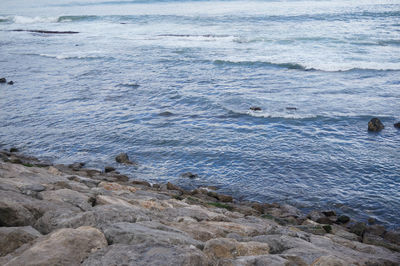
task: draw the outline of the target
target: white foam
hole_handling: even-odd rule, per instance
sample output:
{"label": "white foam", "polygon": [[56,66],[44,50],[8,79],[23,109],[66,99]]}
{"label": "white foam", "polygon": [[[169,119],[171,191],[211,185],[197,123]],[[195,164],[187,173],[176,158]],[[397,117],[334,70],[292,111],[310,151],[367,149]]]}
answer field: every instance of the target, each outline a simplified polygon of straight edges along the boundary
{"label": "white foam", "polygon": [[45,23],[53,23],[58,22],[59,17],[44,17],[38,16],[34,17],[20,16],[14,16],[13,19],[14,23],[19,24],[26,24]]}

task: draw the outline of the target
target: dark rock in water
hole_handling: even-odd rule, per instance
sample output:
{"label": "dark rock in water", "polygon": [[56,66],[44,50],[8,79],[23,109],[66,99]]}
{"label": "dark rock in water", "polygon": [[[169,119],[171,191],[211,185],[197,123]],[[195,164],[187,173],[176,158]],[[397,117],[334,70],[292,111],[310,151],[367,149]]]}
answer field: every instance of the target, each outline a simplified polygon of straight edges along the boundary
{"label": "dark rock in water", "polygon": [[383,128],[384,130],[384,126],[381,121],[377,118],[372,118],[368,123],[368,131],[378,132],[382,130]]}
{"label": "dark rock in water", "polygon": [[249,110],[256,111],[261,111],[262,110],[261,107],[254,106],[249,108],[251,109]]}
{"label": "dark rock in water", "polygon": [[323,214],[328,217],[332,216],[336,216],[336,213],[333,211],[322,211]]}
{"label": "dark rock in water", "polygon": [[383,236],[385,234],[386,230],[384,226],[380,225],[371,225],[373,226],[369,226],[366,228],[366,232],[379,236]]}
{"label": "dark rock in water", "polygon": [[9,149],[11,150],[10,151],[11,153],[15,152],[19,152],[18,148],[13,147]]}
{"label": "dark rock in water", "polygon": [[6,81],[7,83],[6,78],[0,78],[0,83],[6,83]]}
{"label": "dark rock in water", "polygon": [[179,191],[183,190],[179,187],[169,182],[167,184],[167,189],[170,190],[175,190]]}
{"label": "dark rock in water", "polygon": [[344,224],[350,221],[350,217],[349,217],[345,215],[342,215],[338,217],[336,221],[338,224]]}
{"label": "dark rock in water", "polygon": [[104,169],[104,172],[107,173],[112,172],[116,170],[115,168],[110,166],[106,166]]}
{"label": "dark rock in water", "polygon": [[166,117],[175,115],[171,112],[167,111],[159,113],[159,116],[165,116]]}
{"label": "dark rock in water", "polygon": [[394,127],[400,129],[400,122],[398,122],[394,124]]}
{"label": "dark rock in water", "polygon": [[121,153],[115,157],[116,162],[126,164],[134,164],[134,163],[130,161],[128,156],[127,153]]}
{"label": "dark rock in water", "polygon": [[131,180],[130,183],[134,185],[142,185],[147,187],[151,187],[151,184],[149,182],[141,180]]}
{"label": "dark rock in water", "polygon": [[364,233],[366,229],[366,227],[365,223],[361,222],[358,222],[354,224],[355,225],[350,226],[350,232],[351,232],[359,236],[362,236]]}
{"label": "dark rock in water", "polygon": [[316,222],[319,219],[324,217],[324,216],[321,212],[314,210],[310,212],[307,216],[307,218],[311,220]]}
{"label": "dark rock in water", "polygon": [[374,225],[376,223],[376,219],[374,218],[368,218],[368,224],[370,225]]}
{"label": "dark rock in water", "polygon": [[319,218],[315,221],[318,223],[322,224],[326,224],[330,225],[334,223],[333,222],[329,217],[323,217]]}
{"label": "dark rock in water", "polygon": [[78,171],[82,169],[82,167],[86,164],[82,162],[75,162],[77,163],[70,164],[68,167],[75,171]]}
{"label": "dark rock in water", "polygon": [[15,83],[12,81],[10,81],[6,84],[13,85]]}
{"label": "dark rock in water", "polygon": [[217,199],[222,202],[231,202],[233,201],[233,197],[228,195],[220,194],[218,194]]}
{"label": "dark rock in water", "polygon": [[196,174],[194,174],[190,172],[184,172],[186,173],[182,173],[180,176],[184,178],[188,178],[193,179],[198,177],[198,175]]}
{"label": "dark rock in water", "polygon": [[295,107],[286,107],[286,110],[297,110],[297,108]]}

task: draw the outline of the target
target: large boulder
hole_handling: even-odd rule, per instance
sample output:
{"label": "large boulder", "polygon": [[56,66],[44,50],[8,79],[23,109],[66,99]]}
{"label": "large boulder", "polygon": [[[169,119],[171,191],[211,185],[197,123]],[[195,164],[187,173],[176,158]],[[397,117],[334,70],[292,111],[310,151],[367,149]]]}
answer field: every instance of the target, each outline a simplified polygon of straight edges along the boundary
{"label": "large boulder", "polygon": [[86,226],[75,229],[61,229],[54,232],[49,235],[37,240],[35,244],[20,255],[12,259],[4,265],[11,266],[18,266],[23,265],[27,266],[32,265],[38,266],[67,265],[78,265],[92,253],[107,246],[107,242],[103,234],[96,228]]}
{"label": "large boulder", "polygon": [[383,128],[384,130],[384,126],[382,122],[377,118],[372,118],[368,123],[368,131],[378,132],[382,130]]}

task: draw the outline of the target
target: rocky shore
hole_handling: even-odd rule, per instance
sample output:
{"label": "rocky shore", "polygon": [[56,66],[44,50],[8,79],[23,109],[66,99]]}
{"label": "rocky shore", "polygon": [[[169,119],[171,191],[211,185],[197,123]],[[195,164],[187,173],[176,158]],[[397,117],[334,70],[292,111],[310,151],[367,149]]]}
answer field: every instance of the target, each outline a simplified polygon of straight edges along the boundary
{"label": "rocky shore", "polygon": [[84,168],[84,164],[56,165],[42,162],[32,157],[21,155],[15,149],[0,152],[0,265],[190,265],[400,265],[400,231],[387,231],[380,225],[368,225],[353,221],[348,216],[338,216],[332,211],[314,211],[305,216],[293,206],[276,204],[263,204],[251,202],[237,202],[231,196],[219,194],[212,187],[186,191],[173,184],[150,184],[146,181],[132,180],[109,167],[102,171]]}

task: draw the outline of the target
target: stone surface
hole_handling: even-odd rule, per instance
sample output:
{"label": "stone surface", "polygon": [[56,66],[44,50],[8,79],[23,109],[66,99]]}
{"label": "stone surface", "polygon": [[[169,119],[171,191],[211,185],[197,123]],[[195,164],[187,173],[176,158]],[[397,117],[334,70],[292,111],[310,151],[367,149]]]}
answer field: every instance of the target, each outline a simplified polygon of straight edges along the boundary
{"label": "stone surface", "polygon": [[249,108],[250,110],[255,111],[261,111],[262,110],[261,107],[253,106]]}
{"label": "stone surface", "polygon": [[400,122],[398,122],[394,124],[394,127],[400,129]]}
{"label": "stone surface", "polygon": [[180,177],[194,179],[194,178],[198,178],[198,175],[191,172],[184,172],[186,173],[182,173],[180,176]]}
{"label": "stone surface", "polygon": [[129,155],[128,157],[127,153],[122,153],[118,154],[115,158],[116,162],[124,164],[135,164],[129,160]]}
{"label": "stone surface", "polygon": [[61,229],[52,233],[51,234],[40,239],[31,247],[25,251],[19,256],[12,259],[4,265],[10,266],[31,265],[40,265],[44,266],[49,265],[78,265],[92,253],[107,246],[106,240],[103,234],[98,229],[91,227],[80,227],[76,229]]}
{"label": "stone surface", "polygon": [[384,126],[382,122],[377,118],[372,118],[368,123],[368,131],[378,132],[382,130],[383,128],[384,130]]}
{"label": "stone surface", "polygon": [[248,242],[239,242],[233,239],[227,238],[218,238],[216,239],[211,239],[205,243],[204,252],[209,258],[213,260],[226,259],[230,259],[235,258],[241,256],[248,256],[269,254],[270,249],[268,244],[264,243],[256,242],[252,241]]}
{"label": "stone surface", "polygon": [[30,226],[23,227],[0,227],[0,257],[8,254],[15,250],[24,244],[28,243],[41,236],[39,232]]}
{"label": "stone surface", "polygon": [[106,166],[104,169],[104,172],[107,173],[112,172],[116,170],[114,167],[110,166]]}
{"label": "stone surface", "polygon": [[6,78],[0,78],[0,83],[6,83],[7,82]]}

